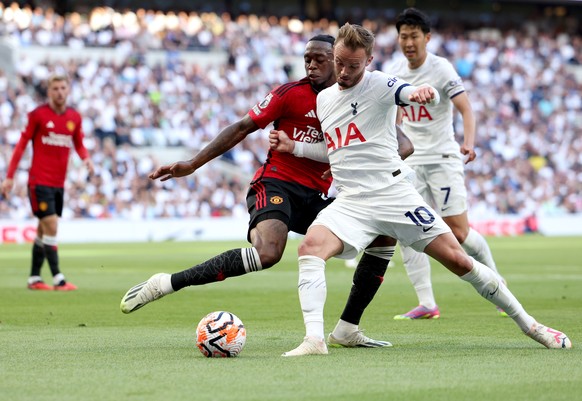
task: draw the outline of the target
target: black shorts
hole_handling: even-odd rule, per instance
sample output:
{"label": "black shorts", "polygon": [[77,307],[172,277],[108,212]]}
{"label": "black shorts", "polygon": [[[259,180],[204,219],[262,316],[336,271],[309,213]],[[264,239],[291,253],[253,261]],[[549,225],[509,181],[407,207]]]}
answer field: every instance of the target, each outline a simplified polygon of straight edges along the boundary
{"label": "black shorts", "polygon": [[288,230],[301,234],[305,234],[308,228],[320,211],[330,204],[336,198],[329,198],[320,192],[302,185],[271,178],[264,178],[252,184],[247,195],[247,205],[250,216],[249,227],[247,238],[250,242],[250,232],[259,222],[269,219],[278,219],[287,225]]}
{"label": "black shorts", "polygon": [[62,188],[37,185],[30,185],[28,188],[28,194],[33,213],[39,219],[47,216],[56,214],[60,217],[62,215],[64,194],[64,189]]}

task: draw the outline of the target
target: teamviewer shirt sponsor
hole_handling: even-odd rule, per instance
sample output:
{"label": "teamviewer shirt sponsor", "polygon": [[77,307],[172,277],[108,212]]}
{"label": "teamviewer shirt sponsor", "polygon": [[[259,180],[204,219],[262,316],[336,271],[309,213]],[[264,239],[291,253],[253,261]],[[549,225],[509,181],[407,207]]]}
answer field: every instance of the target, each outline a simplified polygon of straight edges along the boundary
{"label": "teamviewer shirt sponsor", "polygon": [[[272,122],[275,129],[285,131],[290,138],[297,142],[315,143],[323,141],[320,124],[316,112],[316,94],[313,90],[308,80],[304,79],[279,86],[266,96],[264,100],[253,107],[248,114],[259,127],[263,129]],[[329,168],[328,164],[315,161],[305,158],[298,158],[289,153],[283,153],[270,151],[264,166],[259,169],[255,174],[254,180],[260,177],[270,177],[300,184],[327,194],[331,183],[331,178],[326,180],[321,179],[322,173]]]}
{"label": "teamviewer shirt sponsor", "polygon": [[88,157],[88,153],[83,144],[83,135],[81,127],[81,116],[72,108],[67,108],[63,114],[57,114],[46,103],[28,114],[28,124],[22,134],[19,144],[23,142],[23,146],[17,146],[12,162],[8,170],[8,176],[12,178],[28,141],[32,140],[33,152],[31,165],[29,173],[29,185],[42,185],[56,187],[64,187],[68,162],[71,148],[74,146],[81,159]]}

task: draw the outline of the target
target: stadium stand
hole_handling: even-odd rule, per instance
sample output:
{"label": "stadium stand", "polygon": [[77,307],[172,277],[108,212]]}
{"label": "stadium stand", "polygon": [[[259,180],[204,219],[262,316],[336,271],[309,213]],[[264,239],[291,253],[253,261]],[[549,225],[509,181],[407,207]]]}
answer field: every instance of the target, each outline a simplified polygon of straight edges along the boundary
{"label": "stadium stand", "polygon": [[[335,33],[339,23],[327,20],[309,21],[300,19],[206,13],[178,13],[141,10],[118,12],[108,8],[96,8],[85,14],[72,12],[63,17],[48,9],[13,6],[0,8],[1,51],[12,56],[3,58],[0,67],[0,177],[4,177],[8,160],[26,120],[26,113],[44,99],[42,81],[51,71],[64,70],[74,79],[71,101],[83,115],[86,141],[99,172],[93,177],[86,177],[81,170],[71,169],[67,186],[69,203],[63,217],[147,219],[173,217],[246,216],[245,194],[250,173],[263,161],[267,147],[264,133],[257,133],[203,171],[186,179],[150,183],[146,176],[158,163],[189,157],[217,134],[221,127],[236,121],[274,85],[302,75],[302,53],[304,42],[316,32]],[[509,29],[479,27],[465,31],[439,22],[429,49],[454,61],[465,82],[478,120],[478,159],[467,166],[470,213],[482,216],[501,214],[520,215],[582,213],[582,37],[571,21],[540,18]],[[375,56],[374,68],[383,69],[391,57],[399,57],[394,26],[387,19],[363,20],[363,24],[375,31],[380,50]],[[22,161],[14,195],[9,203],[0,201],[0,218],[19,219],[30,215],[25,186],[27,162]]]}

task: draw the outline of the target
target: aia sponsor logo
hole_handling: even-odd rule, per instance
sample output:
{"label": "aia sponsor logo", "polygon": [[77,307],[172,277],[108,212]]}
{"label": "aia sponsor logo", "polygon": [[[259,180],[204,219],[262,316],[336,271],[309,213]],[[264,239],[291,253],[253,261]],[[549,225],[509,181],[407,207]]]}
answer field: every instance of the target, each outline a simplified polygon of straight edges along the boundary
{"label": "aia sponsor logo", "polygon": [[324,133],[327,143],[328,152],[333,151],[337,149],[342,147],[347,146],[352,142],[356,141],[362,143],[366,142],[365,138],[355,123],[351,122],[347,127],[346,132],[342,132],[341,128],[337,126],[334,130]]}
{"label": "aia sponsor logo", "polygon": [[432,122],[433,118],[427,108],[423,105],[417,106],[405,106],[401,107],[402,113],[402,117],[407,119],[411,122],[419,122],[424,119]]}

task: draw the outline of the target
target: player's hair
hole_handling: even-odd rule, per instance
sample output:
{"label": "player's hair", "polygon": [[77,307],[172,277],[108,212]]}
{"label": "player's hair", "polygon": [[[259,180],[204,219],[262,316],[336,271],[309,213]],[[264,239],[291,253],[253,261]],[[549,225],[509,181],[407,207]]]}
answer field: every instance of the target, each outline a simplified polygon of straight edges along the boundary
{"label": "player's hair", "polygon": [[359,25],[347,23],[340,28],[336,42],[337,43],[341,41],[346,47],[353,51],[362,48],[365,50],[367,57],[372,55],[375,39],[373,33],[367,29]]}
{"label": "player's hair", "polygon": [[47,82],[47,87],[51,87],[49,86],[54,82],[60,82],[64,81],[68,83],[69,83],[69,78],[66,74],[62,73],[52,73],[48,78],[46,82]]}
{"label": "player's hair", "polygon": [[400,29],[402,25],[405,25],[413,27],[419,27],[424,34],[429,33],[431,29],[430,25],[430,21],[428,17],[423,13],[419,10],[415,8],[407,8],[397,17],[396,22],[396,28],[398,33],[400,33]]}
{"label": "player's hair", "polygon": [[335,38],[333,36],[325,34],[319,34],[309,39],[308,43],[309,42],[314,41],[320,41],[329,43],[333,46],[335,42]]}

